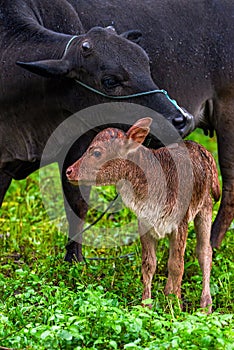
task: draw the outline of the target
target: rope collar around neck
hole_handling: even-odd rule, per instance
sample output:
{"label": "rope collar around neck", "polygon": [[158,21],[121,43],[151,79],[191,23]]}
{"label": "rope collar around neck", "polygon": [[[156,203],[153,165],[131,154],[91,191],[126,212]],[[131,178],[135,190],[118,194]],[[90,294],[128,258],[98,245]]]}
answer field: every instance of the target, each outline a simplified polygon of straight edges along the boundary
{"label": "rope collar around neck", "polygon": [[[92,87],[77,79],[75,79],[76,83],[77,83],[83,87],[97,94],[109,99],[113,99],[118,100],[136,98],[136,97],[145,96],[157,93],[165,94],[164,95],[174,106],[182,115],[186,117],[187,115],[185,111],[177,104],[176,100],[173,99],[169,96],[167,91],[163,89],[158,89],[146,91],[128,95],[119,96],[109,95],[98,90],[93,87]],[[75,35],[71,37],[71,38],[68,42],[65,48],[63,57],[64,56],[66,55],[69,48],[74,39],[75,39],[79,36]]]}

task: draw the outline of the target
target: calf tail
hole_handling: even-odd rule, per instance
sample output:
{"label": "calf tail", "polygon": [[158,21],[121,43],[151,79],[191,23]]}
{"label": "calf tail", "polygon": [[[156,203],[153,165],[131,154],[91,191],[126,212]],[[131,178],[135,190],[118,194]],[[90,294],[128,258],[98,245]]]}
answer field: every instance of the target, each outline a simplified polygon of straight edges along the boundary
{"label": "calf tail", "polygon": [[209,152],[204,148],[203,149],[203,153],[208,161],[211,173],[211,192],[212,196],[216,202],[220,199],[221,193],[220,185],[218,177],[218,172],[215,160],[211,153]]}
{"label": "calf tail", "polygon": [[216,164],[214,159],[212,156],[212,182],[211,189],[212,195],[216,203],[220,198],[221,194],[221,192],[220,185],[218,177],[218,172]]}

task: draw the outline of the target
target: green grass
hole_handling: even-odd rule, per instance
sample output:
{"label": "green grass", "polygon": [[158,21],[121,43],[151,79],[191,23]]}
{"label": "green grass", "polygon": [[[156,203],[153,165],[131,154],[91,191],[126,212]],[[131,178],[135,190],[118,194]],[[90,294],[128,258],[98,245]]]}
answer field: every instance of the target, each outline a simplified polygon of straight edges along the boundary
{"label": "green grass", "polygon": [[[141,250],[137,234],[137,225],[134,215],[121,206],[121,211],[108,213],[97,226],[87,233],[83,254],[87,257],[104,257],[108,260],[91,260],[81,263],[68,264],[63,261],[65,252],[66,234],[65,216],[61,208],[62,199],[58,195],[59,187],[57,177],[50,177],[51,170],[47,169],[40,187],[38,185],[38,172],[23,181],[13,182],[1,210],[0,243],[1,248],[0,269],[0,348],[23,349],[70,349],[74,350],[83,349],[205,349],[234,349],[234,264],[233,260],[234,252],[233,229],[229,230],[221,247],[214,255],[211,282],[211,288],[213,300],[213,314],[207,316],[199,310],[202,278],[195,255],[195,236],[192,224],[190,225],[185,260],[185,272],[182,286],[184,310],[180,310],[178,302],[173,296],[166,298],[163,294],[166,278],[166,265],[168,253],[168,240],[160,241],[158,251],[158,265],[153,284],[153,310],[140,307],[142,290],[141,279]],[[94,189],[92,193],[92,207],[86,220],[90,223],[115,195],[115,190],[111,187],[106,190],[102,189]],[[192,137],[206,146],[217,158],[216,141],[205,137],[198,130]],[[54,188],[54,191],[45,191],[43,198],[50,211],[48,216],[44,208],[40,188],[44,190]],[[103,239],[102,233],[109,227],[108,235]],[[219,206],[214,209],[215,215]],[[119,259],[126,254],[127,258]]]}

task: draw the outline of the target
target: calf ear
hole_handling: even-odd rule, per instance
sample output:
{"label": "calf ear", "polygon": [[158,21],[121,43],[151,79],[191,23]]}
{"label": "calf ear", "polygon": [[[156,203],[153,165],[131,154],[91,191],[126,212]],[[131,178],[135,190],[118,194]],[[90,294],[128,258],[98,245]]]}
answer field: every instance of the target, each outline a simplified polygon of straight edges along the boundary
{"label": "calf ear", "polygon": [[149,134],[150,130],[150,126],[152,122],[152,118],[148,117],[147,117],[139,120],[128,130],[126,134],[129,141],[134,141],[133,143],[131,142],[131,147],[130,147],[132,150],[137,148],[141,144],[143,143],[147,135]]}
{"label": "calf ear", "polygon": [[120,35],[121,36],[129,40],[138,44],[139,44],[140,41],[142,36],[142,32],[139,30],[130,30],[125,32]]}
{"label": "calf ear", "polygon": [[72,70],[70,63],[68,60],[60,59],[62,60],[46,60],[31,62],[23,62],[17,61],[16,64],[25,69],[33,73],[46,77],[54,77],[69,76]]}

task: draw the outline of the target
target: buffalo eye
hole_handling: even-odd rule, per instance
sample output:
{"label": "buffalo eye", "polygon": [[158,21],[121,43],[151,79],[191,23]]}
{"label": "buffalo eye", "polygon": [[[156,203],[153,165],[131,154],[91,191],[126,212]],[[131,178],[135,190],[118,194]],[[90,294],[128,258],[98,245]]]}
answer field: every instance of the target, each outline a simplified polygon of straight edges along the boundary
{"label": "buffalo eye", "polygon": [[94,151],[92,155],[96,158],[100,158],[102,154],[100,153],[102,152],[95,150],[97,151]]}
{"label": "buffalo eye", "polygon": [[82,44],[82,48],[85,50],[89,50],[91,47],[90,43],[88,42],[90,41],[84,41]]}
{"label": "buffalo eye", "polygon": [[88,55],[92,52],[92,47],[91,43],[87,40],[83,42],[81,46],[82,47],[82,51],[83,55],[87,56]]}
{"label": "buffalo eye", "polygon": [[119,80],[115,77],[114,76],[112,77],[107,77],[103,79],[102,80],[102,85],[103,85],[105,89],[112,89],[120,85],[120,84]]}

